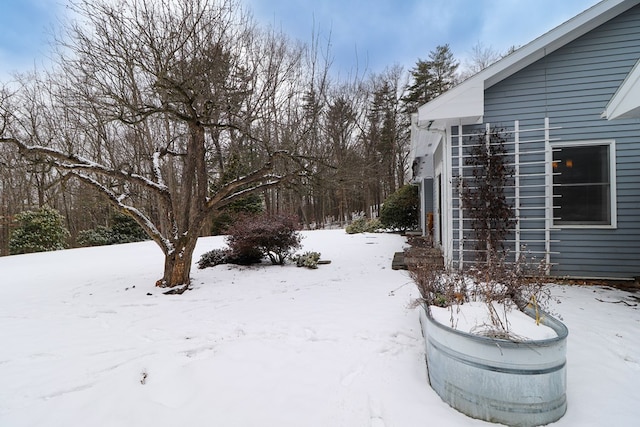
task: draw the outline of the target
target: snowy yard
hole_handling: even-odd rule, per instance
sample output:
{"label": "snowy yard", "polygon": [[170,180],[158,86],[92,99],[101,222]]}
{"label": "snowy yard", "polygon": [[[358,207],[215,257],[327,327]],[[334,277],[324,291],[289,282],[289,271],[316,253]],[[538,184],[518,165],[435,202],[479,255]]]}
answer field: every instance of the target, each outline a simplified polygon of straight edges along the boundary
{"label": "snowy yard", "polygon": [[[417,293],[406,272],[391,270],[392,255],[404,247],[404,237],[384,234],[348,235],[342,230],[305,232],[304,250],[318,251],[332,263],[315,270],[267,265],[243,267],[225,265],[192,272],[194,289],[180,296],[166,296],[151,285],[161,276],[163,259],[160,250],[151,242],[73,250],[0,258],[0,427],[27,426],[376,426],[478,426],[491,424],[465,417],[442,402],[428,384],[418,311],[407,307]],[[640,307],[635,294],[600,287],[553,287],[562,304],[553,307],[568,327],[568,413],[553,426],[633,426],[640,420]],[[204,252],[223,245],[223,238],[201,238],[194,261]]]}

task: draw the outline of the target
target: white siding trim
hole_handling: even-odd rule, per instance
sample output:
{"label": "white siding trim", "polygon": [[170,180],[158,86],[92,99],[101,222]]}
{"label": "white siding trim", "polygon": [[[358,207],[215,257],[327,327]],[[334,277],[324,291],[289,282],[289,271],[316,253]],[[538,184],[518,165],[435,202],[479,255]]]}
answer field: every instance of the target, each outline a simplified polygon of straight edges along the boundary
{"label": "white siding trim", "polygon": [[452,160],[451,156],[452,142],[451,132],[447,131],[443,141],[443,157],[444,169],[442,179],[443,194],[442,197],[444,208],[442,215],[443,221],[445,225],[443,228],[443,237],[445,260],[449,262],[453,261],[453,222],[452,177]]}
{"label": "white siding trim", "polygon": [[640,118],[640,59],[634,66],[605,108],[602,117],[610,120],[628,118]]}

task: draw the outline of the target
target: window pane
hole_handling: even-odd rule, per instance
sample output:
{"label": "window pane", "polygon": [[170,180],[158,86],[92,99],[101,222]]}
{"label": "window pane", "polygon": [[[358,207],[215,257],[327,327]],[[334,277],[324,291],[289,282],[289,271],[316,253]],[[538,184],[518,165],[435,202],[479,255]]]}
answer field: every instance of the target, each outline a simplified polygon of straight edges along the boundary
{"label": "window pane", "polygon": [[562,174],[557,176],[556,183],[561,184],[577,184],[600,183],[608,183],[609,179],[608,162],[608,146],[597,145],[595,146],[573,147],[564,147],[559,151],[554,153],[554,160],[560,160],[555,171]]}
{"label": "window pane", "polygon": [[608,185],[586,185],[582,186],[569,186],[556,188],[555,193],[561,197],[555,199],[555,205],[559,206],[554,209],[555,224],[565,224],[563,225],[576,224],[605,225],[610,224],[610,215],[609,202],[610,194]]}
{"label": "window pane", "polygon": [[554,152],[554,173],[560,173],[554,176],[554,195],[559,197],[554,198],[554,211],[555,223],[561,225],[606,225],[611,223],[610,212],[609,154],[609,145],[592,145],[591,146],[563,147],[560,151]]}

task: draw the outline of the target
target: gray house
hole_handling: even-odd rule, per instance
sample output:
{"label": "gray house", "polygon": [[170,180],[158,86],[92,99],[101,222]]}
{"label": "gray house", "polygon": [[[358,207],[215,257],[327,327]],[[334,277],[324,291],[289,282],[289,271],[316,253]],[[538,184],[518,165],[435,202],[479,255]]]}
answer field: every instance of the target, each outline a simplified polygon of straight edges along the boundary
{"label": "gray house", "polygon": [[413,118],[412,131],[413,181],[420,186],[423,232],[432,234],[435,244],[442,249],[446,262],[458,267],[472,261],[473,237],[459,194],[460,177],[468,176],[470,147],[479,140],[477,134],[500,135],[513,170],[513,180],[507,189],[507,196],[514,209],[514,229],[505,242],[515,256],[522,251],[550,262],[552,275],[588,278],[632,279],[640,276],[640,0],[604,0],[511,54],[423,106]]}

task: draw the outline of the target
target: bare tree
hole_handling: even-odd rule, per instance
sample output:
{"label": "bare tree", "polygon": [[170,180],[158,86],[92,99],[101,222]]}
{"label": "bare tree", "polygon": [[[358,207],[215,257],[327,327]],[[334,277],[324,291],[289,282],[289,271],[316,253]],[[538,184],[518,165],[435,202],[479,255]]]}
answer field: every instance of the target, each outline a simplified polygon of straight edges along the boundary
{"label": "bare tree", "polygon": [[315,162],[309,164],[308,173],[299,179],[289,182],[287,186],[278,186],[265,191],[265,199],[268,212],[287,212],[299,214],[307,227],[323,227],[326,218],[332,216],[333,201],[331,195],[333,182],[331,178],[335,170],[335,166],[332,161],[332,151],[324,130],[331,89],[335,83],[329,77],[331,63],[330,54],[330,39],[324,47],[320,45],[321,35],[313,30],[311,42],[304,51],[300,77],[289,96],[286,108],[282,110],[287,116],[285,122],[289,125],[280,129],[280,136],[284,138],[287,144],[292,146],[291,150],[304,152],[308,158],[314,158]]}
{"label": "bare tree", "polygon": [[506,54],[502,55],[490,46],[485,46],[482,42],[478,41],[472,48],[469,58],[465,60],[464,67],[460,74],[460,79],[463,80],[476,74],[494,63],[505,56],[512,52],[511,48]]}
{"label": "bare tree", "polygon": [[[299,69],[300,51],[276,33],[260,31],[234,0],[77,0],[71,6],[78,19],[68,26],[68,33],[60,47],[59,64],[54,73],[43,76],[39,84],[46,89],[37,94],[24,90],[3,98],[0,104],[0,142],[14,143],[26,157],[43,159],[66,176],[75,178],[96,190],[120,211],[134,218],[162,250],[165,256],[164,275],[156,284],[163,287],[188,286],[194,248],[202,228],[214,211],[239,198],[275,185],[300,172],[302,162],[295,152],[284,150],[276,121],[281,118],[276,112],[290,90],[288,83]],[[228,173],[230,158],[242,163],[242,168],[233,168],[235,175]],[[290,166],[275,166],[286,161]]]}
{"label": "bare tree", "polygon": [[403,98],[404,90],[407,84],[407,75],[399,64],[386,69],[380,74],[372,75],[370,81],[371,91],[369,109],[367,116],[366,131],[364,135],[368,163],[372,169],[369,175],[370,189],[375,195],[374,199],[378,205],[398,188],[405,183],[407,171],[408,144],[409,140],[407,132],[410,114]]}

